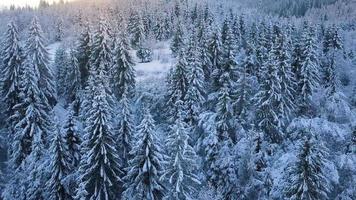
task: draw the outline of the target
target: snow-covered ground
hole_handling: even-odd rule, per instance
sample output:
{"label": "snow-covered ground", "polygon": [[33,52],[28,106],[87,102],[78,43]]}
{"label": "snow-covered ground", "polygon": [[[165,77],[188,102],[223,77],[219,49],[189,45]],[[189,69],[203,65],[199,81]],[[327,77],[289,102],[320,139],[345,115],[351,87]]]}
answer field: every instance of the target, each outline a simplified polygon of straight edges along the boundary
{"label": "snow-covered ground", "polygon": [[[136,62],[134,67],[136,71],[136,78],[138,83],[147,80],[155,80],[164,78],[174,62],[170,51],[168,42],[161,42],[154,45],[153,50],[153,61],[148,63],[140,63],[136,57],[136,51],[131,51],[131,56],[133,56]],[[61,43],[57,42],[47,46],[50,57],[52,62],[54,61],[55,55],[56,50],[60,47]],[[53,71],[57,71],[54,68]]]}

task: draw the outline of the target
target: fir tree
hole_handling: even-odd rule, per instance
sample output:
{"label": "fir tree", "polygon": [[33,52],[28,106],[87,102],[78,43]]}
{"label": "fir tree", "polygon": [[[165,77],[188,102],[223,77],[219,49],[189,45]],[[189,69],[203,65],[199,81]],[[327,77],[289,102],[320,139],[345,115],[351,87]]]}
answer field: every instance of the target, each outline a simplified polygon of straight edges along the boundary
{"label": "fir tree", "polygon": [[13,107],[19,103],[20,99],[20,88],[21,68],[23,61],[23,54],[19,39],[17,27],[13,21],[8,24],[8,28],[4,36],[3,48],[1,49],[2,59],[2,63],[0,64],[2,73],[1,82],[1,90],[2,98],[6,105],[7,109],[6,114],[9,119],[8,122],[9,127],[13,127],[13,119],[9,117],[15,114]]}
{"label": "fir tree", "polygon": [[162,162],[163,157],[161,148],[160,148],[158,139],[155,132],[154,120],[148,110],[146,110],[143,119],[138,127],[137,134],[135,138],[137,140],[131,152],[132,158],[129,162],[127,170],[128,170],[127,174],[124,179],[125,183],[124,187],[126,188],[124,194],[127,198],[131,198],[140,200],[144,200],[148,199],[153,200],[159,200],[164,196],[165,188],[159,179],[163,171]]}
{"label": "fir tree", "polygon": [[167,106],[169,110],[168,110],[171,116],[171,117],[175,116],[177,112],[176,111],[175,104],[178,100],[182,100],[183,101],[186,94],[187,93],[189,84],[188,80],[188,72],[189,74],[188,64],[186,58],[186,54],[184,50],[180,51],[180,55],[177,63],[168,76],[168,81],[167,102]]}
{"label": "fir tree", "polygon": [[28,39],[25,46],[25,57],[26,55],[25,65],[32,68],[35,73],[39,75],[38,81],[39,87],[42,90],[45,97],[49,104],[52,108],[56,103],[56,93],[54,85],[52,71],[49,64],[50,60],[48,51],[45,46],[45,40],[43,36],[43,32],[36,16],[31,23],[29,31]]}
{"label": "fir tree", "polygon": [[308,114],[308,111],[311,105],[311,96],[313,92],[318,86],[320,81],[318,72],[319,68],[319,62],[317,52],[317,48],[315,38],[314,30],[311,26],[310,28],[306,22],[304,28],[302,35],[301,44],[303,45],[302,52],[302,63],[299,76],[300,78],[298,85],[299,85],[298,92],[301,96],[300,102],[302,106],[301,105],[300,112],[303,114]]}
{"label": "fir tree", "polygon": [[64,33],[63,35],[63,20],[61,19],[59,19],[56,24],[55,27],[56,32],[55,36],[55,40],[58,42],[62,41]]}
{"label": "fir tree", "polygon": [[[212,35],[212,37],[209,43],[209,54],[211,57],[212,69],[212,73],[217,70],[218,70],[222,67],[223,61],[223,53],[221,39],[219,30],[215,30]],[[217,85],[217,79],[216,81],[214,77],[214,85]]]}
{"label": "fir tree", "polygon": [[268,61],[262,67],[262,81],[260,84],[260,88],[258,92],[254,97],[256,104],[256,124],[260,129],[266,133],[267,138],[270,142],[275,143],[280,143],[282,139],[281,126],[281,122],[278,115],[279,111],[278,106],[280,101],[281,89],[280,80],[278,74],[278,69],[275,61],[273,55],[275,54],[272,52],[269,53]]}
{"label": "fir tree", "polygon": [[54,67],[57,71],[57,88],[58,96],[63,97],[64,97],[67,91],[66,84],[67,84],[66,75],[68,72],[68,56],[66,50],[63,46],[61,46],[56,50],[55,54],[54,63]]}
{"label": "fir tree", "polygon": [[67,193],[64,187],[62,182],[65,176],[68,174],[69,170],[69,162],[67,153],[64,144],[65,142],[62,137],[59,130],[58,130],[55,136],[53,137],[51,146],[50,147],[49,170],[49,172],[51,175],[50,179],[47,182],[47,188],[49,196],[48,197],[49,199],[58,200],[67,200],[71,199],[70,195]]}
{"label": "fir tree", "polygon": [[133,12],[130,17],[128,27],[129,32],[131,35],[131,43],[133,47],[137,48],[141,46],[143,41],[145,38],[145,30],[142,18],[137,12]]}
{"label": "fir tree", "polygon": [[123,167],[126,169],[129,158],[129,153],[131,150],[132,139],[134,131],[133,116],[131,107],[130,102],[129,95],[126,89],[123,93],[121,100],[119,101],[120,109],[119,123],[117,144],[119,153],[122,161],[123,161]]}
{"label": "fir tree", "polygon": [[254,52],[251,46],[247,43],[246,51],[243,59],[241,63],[237,66],[238,79],[236,84],[237,94],[236,101],[233,106],[234,106],[234,110],[237,116],[238,116],[238,120],[240,124],[246,127],[248,124],[248,119],[249,111],[251,107],[252,91],[252,76],[256,74],[257,68],[256,70],[257,64]]}
{"label": "fir tree", "polygon": [[296,162],[289,166],[287,176],[285,177],[288,182],[285,188],[285,193],[286,197],[299,200],[306,199],[328,199],[328,192],[331,190],[325,169],[327,152],[324,146],[319,142],[317,143],[316,139],[312,137],[313,138],[306,139],[302,142]]}
{"label": "fir tree", "polygon": [[67,153],[68,155],[69,165],[68,167],[71,171],[77,168],[79,164],[80,158],[80,149],[81,139],[79,135],[79,133],[77,129],[76,122],[74,114],[74,110],[72,109],[69,114],[66,120],[64,127],[64,149]]}
{"label": "fir tree", "polygon": [[67,102],[73,104],[74,110],[75,108],[76,113],[78,112],[80,103],[80,99],[81,83],[80,70],[76,56],[75,57],[76,53],[72,48],[69,54],[69,57],[67,65],[67,70],[65,81],[66,79],[66,89],[67,93],[66,98]]}
{"label": "fir tree", "polygon": [[190,137],[189,138],[188,125],[183,121],[182,105],[182,101],[177,101],[176,106],[178,109],[178,114],[173,126],[171,126],[171,130],[166,142],[168,150],[169,156],[168,164],[163,175],[162,174],[162,179],[168,180],[169,184],[171,185],[166,198],[169,199],[184,200],[193,199],[193,195],[196,190],[196,188],[200,183],[199,179],[196,173],[198,167],[197,162],[197,156],[194,149],[189,143]]}
{"label": "fir tree", "polygon": [[83,87],[84,89],[87,84],[87,82],[89,74],[89,62],[91,53],[92,39],[89,26],[90,25],[86,24],[80,35],[79,39],[78,40],[78,45],[76,53],[78,53],[76,55],[78,62],[79,70],[80,68],[81,81],[82,89]]}
{"label": "fir tree", "polygon": [[190,41],[188,49],[187,62],[189,63],[188,74],[188,89],[186,94],[184,98],[185,110],[187,111],[185,116],[187,121],[190,126],[194,126],[197,123],[199,114],[202,110],[202,107],[205,100],[204,95],[204,73],[201,66],[201,62],[199,60],[199,50],[195,42],[196,38],[192,34]]}
{"label": "fir tree", "polygon": [[114,92],[116,96],[119,100],[121,99],[125,90],[127,90],[127,93],[128,97],[133,97],[132,93],[134,92],[135,86],[135,71],[133,67],[134,64],[132,56],[130,54],[129,49],[129,45],[127,41],[126,35],[124,32],[120,37],[119,41],[116,45],[114,52],[113,78]]}
{"label": "fir tree", "polygon": [[178,56],[179,54],[179,52],[183,47],[185,43],[184,38],[184,33],[182,25],[180,21],[178,21],[176,27],[177,25],[177,27],[174,34],[171,45],[170,50],[171,48],[172,53],[174,56]]}
{"label": "fir tree", "polygon": [[273,60],[275,60],[275,64],[278,70],[277,75],[280,81],[280,91],[276,92],[280,92],[278,102],[278,116],[281,120],[283,126],[287,125],[291,117],[291,114],[295,111],[294,97],[295,91],[294,89],[296,85],[291,69],[290,58],[289,52],[287,48],[287,37],[277,24],[274,28],[274,38],[275,38],[273,47],[272,52]]}
{"label": "fir tree", "polygon": [[108,103],[109,95],[106,89],[107,76],[106,76],[103,68],[101,68],[96,72],[91,70],[91,76],[87,90],[91,91],[93,98],[89,100],[91,103],[85,104],[88,108],[84,109],[87,117],[85,123],[85,134],[83,138],[82,151],[84,154],[81,158],[79,170],[79,186],[76,194],[76,198],[81,199],[103,199],[107,200],[112,199],[116,199],[120,194],[120,184],[121,180],[119,176],[121,175],[120,166],[120,161],[118,153],[115,146],[115,142],[112,127],[112,109]]}

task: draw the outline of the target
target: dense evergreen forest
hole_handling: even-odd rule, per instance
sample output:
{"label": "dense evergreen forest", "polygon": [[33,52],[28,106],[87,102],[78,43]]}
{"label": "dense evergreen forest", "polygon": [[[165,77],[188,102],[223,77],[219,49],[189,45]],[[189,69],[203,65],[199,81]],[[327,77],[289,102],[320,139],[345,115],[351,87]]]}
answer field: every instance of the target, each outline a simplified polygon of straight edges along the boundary
{"label": "dense evergreen forest", "polygon": [[274,0],[224,0],[220,1],[206,0],[81,0],[51,4],[43,0],[37,8],[13,6],[0,12],[0,200],[7,200],[260,200],[282,200],[286,199],[305,200],[356,200],[356,2],[347,0]]}

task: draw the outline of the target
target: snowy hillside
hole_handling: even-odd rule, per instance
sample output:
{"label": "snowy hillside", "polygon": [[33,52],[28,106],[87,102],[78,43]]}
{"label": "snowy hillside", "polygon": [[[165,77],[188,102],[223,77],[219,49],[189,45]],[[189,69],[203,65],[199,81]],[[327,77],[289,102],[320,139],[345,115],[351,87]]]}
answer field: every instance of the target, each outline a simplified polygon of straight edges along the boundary
{"label": "snowy hillside", "polygon": [[221,1],[205,0],[80,0],[50,4],[43,0],[38,8],[23,7],[0,10],[0,122],[0,200],[90,200],[280,200],[284,199],[307,200],[356,200],[356,29],[355,2],[347,0],[303,0],[299,1],[283,0],[225,0]]}

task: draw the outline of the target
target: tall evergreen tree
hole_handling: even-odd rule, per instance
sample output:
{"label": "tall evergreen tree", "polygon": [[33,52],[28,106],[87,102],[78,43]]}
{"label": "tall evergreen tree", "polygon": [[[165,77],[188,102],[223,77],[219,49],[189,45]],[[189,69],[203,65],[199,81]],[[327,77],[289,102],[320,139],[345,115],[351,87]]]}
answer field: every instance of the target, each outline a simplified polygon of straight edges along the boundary
{"label": "tall evergreen tree", "polygon": [[65,97],[67,90],[66,86],[67,82],[66,77],[66,73],[68,73],[68,55],[65,48],[62,46],[61,46],[56,50],[54,60],[54,67],[57,71],[57,78],[56,76],[57,88],[58,96],[63,97]]}
{"label": "tall evergreen tree", "polygon": [[64,141],[59,129],[57,132],[53,138],[50,148],[49,168],[49,172],[51,175],[50,179],[47,182],[48,198],[55,200],[70,200],[71,197],[66,191],[62,181],[69,171],[69,161],[67,153],[65,149]]}
{"label": "tall evergreen tree", "polygon": [[142,18],[139,13],[135,12],[133,12],[130,17],[128,27],[129,32],[131,35],[131,43],[133,47],[137,48],[141,46],[143,41],[145,38],[145,30]]}
{"label": "tall evergreen tree", "polygon": [[166,142],[168,150],[169,156],[168,164],[163,175],[162,174],[162,179],[168,180],[169,184],[171,185],[166,198],[169,199],[184,200],[193,199],[193,195],[196,190],[196,188],[200,183],[199,179],[196,173],[198,167],[197,162],[197,156],[194,149],[189,143],[190,137],[189,138],[188,125],[184,121],[182,110],[183,105],[183,101],[176,101],[176,107],[178,108],[178,112],[177,117],[173,126],[171,126],[171,130]]}
{"label": "tall evergreen tree", "polygon": [[277,65],[277,75],[279,79],[280,83],[280,91],[277,108],[278,116],[281,120],[282,126],[287,125],[291,117],[291,114],[295,111],[294,97],[295,91],[294,89],[297,84],[296,84],[291,68],[291,62],[289,52],[287,48],[287,37],[283,30],[276,24],[274,27],[274,43],[272,51],[272,59],[275,60],[275,65]]}
{"label": "tall evergreen tree", "polygon": [[120,108],[119,122],[118,131],[118,136],[117,143],[119,154],[123,163],[122,165],[124,169],[125,167],[126,169],[129,158],[129,153],[131,150],[131,145],[133,141],[134,126],[133,121],[133,116],[130,101],[129,95],[127,89],[124,90],[122,97],[119,102]]}
{"label": "tall evergreen tree", "polygon": [[68,155],[69,164],[68,169],[72,170],[77,169],[77,168],[79,164],[81,155],[80,154],[80,149],[81,139],[78,131],[74,114],[75,114],[74,110],[72,109],[69,114],[66,120],[64,127],[64,149],[67,153]]}
{"label": "tall evergreen tree", "polygon": [[29,67],[33,68],[34,72],[39,75],[38,81],[38,85],[41,89],[50,106],[54,106],[56,103],[56,92],[53,79],[53,74],[49,64],[50,60],[48,51],[45,46],[45,41],[42,29],[36,16],[31,23],[29,30],[28,38],[26,42],[25,49],[25,55],[26,57],[25,64]]}
{"label": "tall evergreen tree", "polygon": [[179,20],[177,23],[176,28],[172,41],[170,48],[174,56],[179,56],[179,52],[184,45],[185,43],[184,33],[181,21]]}
{"label": "tall evergreen tree", "polygon": [[254,97],[256,105],[256,126],[266,133],[267,138],[270,142],[275,143],[280,143],[282,139],[281,125],[281,121],[278,115],[279,111],[278,106],[280,101],[281,89],[280,80],[278,74],[278,69],[276,63],[273,56],[273,52],[269,52],[268,60],[262,67],[262,74],[263,76],[261,80],[260,87],[258,92]]}
{"label": "tall evergreen tree", "polygon": [[205,100],[204,93],[205,93],[204,88],[204,73],[201,66],[201,62],[199,60],[199,49],[196,43],[196,37],[192,34],[188,48],[187,61],[189,63],[188,70],[188,89],[184,99],[185,108],[186,112],[186,119],[189,125],[192,126],[196,125],[198,121],[198,117],[202,109],[203,104]]}
{"label": "tall evergreen tree", "polygon": [[131,198],[139,200],[160,200],[164,196],[165,188],[159,179],[163,171],[162,160],[163,162],[163,156],[161,148],[157,137],[155,131],[154,121],[151,115],[148,110],[146,110],[143,119],[138,127],[137,135],[135,136],[136,142],[131,152],[132,158],[129,162],[127,170],[127,174],[124,179],[125,181],[124,187],[126,188],[124,194],[127,198]]}
{"label": "tall evergreen tree", "polygon": [[76,52],[77,52],[76,56],[77,58],[81,76],[81,84],[84,89],[87,84],[86,82],[87,82],[89,74],[89,63],[91,52],[92,41],[92,37],[89,26],[90,25],[86,24],[82,31],[78,40],[78,44]]}
{"label": "tall evergreen tree", "polygon": [[133,67],[134,64],[133,59],[129,51],[129,45],[126,36],[127,35],[123,32],[121,35],[119,40],[116,45],[114,52],[114,56],[113,77],[113,82],[114,92],[116,96],[119,100],[122,98],[124,92],[127,90],[127,97],[133,97],[132,93],[134,92],[135,86],[135,71]]}
{"label": "tall evergreen tree", "polygon": [[325,171],[327,151],[326,150],[322,143],[316,141],[316,139],[312,137],[304,140],[301,144],[298,156],[296,162],[291,165],[287,168],[288,172],[286,176],[287,183],[285,187],[285,193],[286,197],[299,200],[306,199],[328,199],[328,194],[330,190],[330,184]]}
{"label": "tall evergreen tree", "polygon": [[84,154],[81,158],[79,170],[79,186],[77,190],[76,198],[81,199],[104,199],[102,200],[116,199],[120,194],[120,184],[121,180],[119,176],[121,175],[119,156],[115,146],[115,141],[112,126],[112,108],[108,102],[109,96],[105,88],[108,81],[103,68],[97,70],[99,71],[91,71],[91,76],[87,90],[91,90],[94,99],[90,99],[90,104],[85,104],[89,107],[86,109],[85,134],[83,138],[82,151]]}
{"label": "tall evergreen tree", "polygon": [[16,111],[12,108],[19,103],[20,99],[20,82],[22,68],[21,68],[23,61],[23,54],[19,39],[17,27],[13,21],[8,24],[8,28],[4,36],[3,48],[1,50],[2,60],[0,65],[2,73],[1,82],[1,92],[2,98],[5,103],[7,108],[6,113],[8,119],[8,123],[9,127],[13,127],[13,120],[10,116],[14,115]]}
{"label": "tall evergreen tree", "polygon": [[66,96],[67,102],[73,104],[74,110],[75,108],[76,113],[78,112],[81,99],[80,100],[81,83],[80,70],[76,56],[75,57],[76,53],[73,49],[71,49],[69,55],[67,66],[67,70],[65,81],[66,79],[66,86],[67,94]]}
{"label": "tall evergreen tree", "polygon": [[[220,33],[219,30],[214,30],[216,31],[213,31],[212,37],[210,41],[208,46],[209,50],[209,54],[211,57],[212,68],[212,72],[221,68],[223,61],[223,52]],[[214,85],[217,85],[216,80],[214,80]]]}
{"label": "tall evergreen tree", "polygon": [[181,50],[179,58],[177,63],[174,68],[173,67],[168,76],[168,82],[167,101],[167,105],[169,113],[173,118],[175,116],[177,112],[176,111],[175,103],[179,100],[183,101],[188,89],[189,82],[188,81],[188,75],[189,71],[188,64],[186,58],[186,54],[184,50]]}
{"label": "tall evergreen tree", "polygon": [[300,112],[303,114],[308,114],[308,111],[311,105],[311,96],[313,92],[319,85],[320,77],[318,72],[319,70],[319,62],[317,52],[317,48],[315,38],[315,33],[314,29],[305,22],[303,31],[302,35],[301,44],[303,45],[302,50],[302,63],[299,76],[300,78],[298,85],[299,85],[298,92],[301,96],[300,102],[302,106],[301,105]]}

